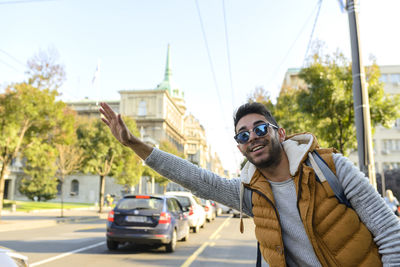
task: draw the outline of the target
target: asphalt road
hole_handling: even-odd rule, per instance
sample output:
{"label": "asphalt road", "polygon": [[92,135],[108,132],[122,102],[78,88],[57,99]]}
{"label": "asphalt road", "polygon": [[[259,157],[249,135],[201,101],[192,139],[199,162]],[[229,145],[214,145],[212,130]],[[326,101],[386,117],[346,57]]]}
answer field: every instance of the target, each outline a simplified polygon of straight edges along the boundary
{"label": "asphalt road", "polygon": [[63,224],[44,228],[3,232],[0,236],[0,245],[11,248],[24,255],[28,256],[31,267],[39,266],[44,267],[55,266],[59,267],[82,266],[88,267],[133,266],[180,266],[184,267],[191,266],[254,266],[256,261],[256,243],[254,233],[254,225],[251,219],[244,219],[245,227],[245,233],[241,234],[239,230],[239,219],[224,215],[209,223],[198,233],[191,233],[189,241],[185,242],[178,242],[176,251],[172,253],[166,253],[163,247],[157,248],[142,247],[130,245],[121,247],[116,251],[109,251],[105,244],[105,220],[99,219],[87,222]]}

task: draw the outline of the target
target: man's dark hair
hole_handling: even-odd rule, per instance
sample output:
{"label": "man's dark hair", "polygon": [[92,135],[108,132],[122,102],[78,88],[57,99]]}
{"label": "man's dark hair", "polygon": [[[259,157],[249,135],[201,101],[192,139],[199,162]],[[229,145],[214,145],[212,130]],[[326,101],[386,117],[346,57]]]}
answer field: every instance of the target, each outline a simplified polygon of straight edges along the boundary
{"label": "man's dark hair", "polygon": [[267,121],[279,127],[275,119],[272,115],[270,111],[262,104],[257,102],[250,102],[252,103],[247,103],[240,106],[237,110],[234,116],[234,122],[235,132],[236,130],[236,126],[239,120],[243,117],[249,114],[253,114],[254,113],[262,115],[267,119]]}

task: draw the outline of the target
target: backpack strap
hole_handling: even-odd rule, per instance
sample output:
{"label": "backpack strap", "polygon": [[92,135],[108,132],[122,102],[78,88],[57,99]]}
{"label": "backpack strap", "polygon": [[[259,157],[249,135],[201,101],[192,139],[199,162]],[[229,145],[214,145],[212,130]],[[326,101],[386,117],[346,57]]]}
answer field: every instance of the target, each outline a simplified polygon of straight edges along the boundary
{"label": "backpack strap", "polygon": [[335,195],[341,204],[345,204],[346,206],[351,208],[351,205],[344,193],[343,188],[336,176],[319,154],[315,151],[311,152],[313,153],[308,153],[308,159],[306,160],[306,164],[314,169],[316,175],[316,179],[321,182],[327,181]]}

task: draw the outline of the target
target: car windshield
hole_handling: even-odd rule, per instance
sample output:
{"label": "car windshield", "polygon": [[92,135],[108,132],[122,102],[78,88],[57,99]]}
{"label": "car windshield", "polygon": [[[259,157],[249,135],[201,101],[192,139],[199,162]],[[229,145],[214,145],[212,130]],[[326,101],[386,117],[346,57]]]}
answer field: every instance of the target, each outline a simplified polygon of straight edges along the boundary
{"label": "car windshield", "polygon": [[163,200],[158,198],[150,198],[146,199],[138,198],[125,198],[127,199],[123,199],[117,204],[116,208],[124,210],[139,209],[153,210],[157,210],[161,211],[162,209],[163,204]]}
{"label": "car windshield", "polygon": [[182,196],[176,196],[176,197],[179,201],[182,207],[187,207],[191,206],[190,199],[188,197]]}

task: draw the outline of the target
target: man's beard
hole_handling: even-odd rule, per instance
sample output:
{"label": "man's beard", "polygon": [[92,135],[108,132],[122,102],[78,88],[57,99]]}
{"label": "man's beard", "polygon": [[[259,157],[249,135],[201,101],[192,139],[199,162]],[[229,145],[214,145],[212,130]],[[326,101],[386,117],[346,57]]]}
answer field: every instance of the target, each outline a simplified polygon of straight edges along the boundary
{"label": "man's beard", "polygon": [[247,156],[248,161],[249,161],[258,168],[260,169],[264,169],[273,167],[278,166],[281,161],[282,153],[282,147],[278,140],[274,137],[271,137],[271,141],[265,140],[262,144],[262,145],[267,146],[269,145],[268,153],[268,157],[265,159],[259,162],[255,162],[251,157]]}

